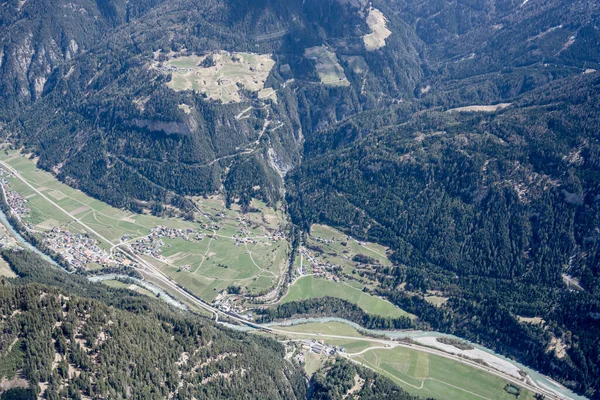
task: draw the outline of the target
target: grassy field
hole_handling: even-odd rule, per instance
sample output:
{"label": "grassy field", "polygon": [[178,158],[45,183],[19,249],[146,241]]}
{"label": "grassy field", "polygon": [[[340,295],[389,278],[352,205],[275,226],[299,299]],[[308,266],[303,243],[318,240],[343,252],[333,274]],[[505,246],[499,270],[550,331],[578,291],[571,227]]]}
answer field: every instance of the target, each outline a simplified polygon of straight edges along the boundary
{"label": "grassy field", "polygon": [[344,255],[349,258],[357,254],[364,254],[377,260],[382,265],[390,266],[392,264],[387,257],[388,248],[373,242],[359,242],[347,236],[342,232],[334,228],[324,225],[315,224],[311,226],[310,238],[314,240],[321,239],[330,241],[331,243],[325,244],[318,241],[319,245],[323,247],[326,252],[331,252]]}
{"label": "grassy field", "polygon": [[373,51],[381,48],[386,45],[386,40],[392,33],[387,27],[387,20],[383,13],[372,7],[366,20],[366,21],[372,32],[364,36],[363,39],[365,46],[368,51]]}
{"label": "grassy field", "polygon": [[105,285],[113,288],[117,288],[122,289],[128,288],[132,285],[131,284],[127,284],[123,282],[116,280],[105,280],[100,282]]}
{"label": "grassy field", "polygon": [[327,359],[326,356],[314,354],[314,353],[309,351],[306,355],[304,369],[309,376],[311,376],[318,370],[323,367]]}
{"label": "grassy field", "polygon": [[[354,357],[355,360],[380,372],[397,383],[410,393],[424,397],[428,396],[450,400],[474,400],[483,398],[497,400],[514,400],[515,396],[508,393],[503,389],[508,381],[461,363],[442,357],[406,348],[397,347],[392,349],[373,349]],[[533,394],[523,390],[520,399],[533,399]]]}
{"label": "grassy field", "polygon": [[440,306],[444,304],[448,301],[448,298],[440,296],[434,296],[426,296],[425,299],[427,302],[431,304],[436,306]]}
{"label": "grassy field", "polygon": [[[165,68],[177,68],[177,70],[168,70],[172,74],[172,78],[168,85],[171,89],[179,91],[184,90],[193,90],[200,93],[204,93],[209,99],[220,100],[224,103],[238,102],[242,101],[240,85],[249,90],[259,92],[259,98],[265,98],[269,97],[276,100],[276,93],[270,88],[265,88],[264,84],[275,62],[270,55],[264,55],[249,53],[230,53],[223,51],[207,56],[187,56],[174,58],[164,63]],[[212,57],[214,65],[205,67],[201,65],[208,57]]]}
{"label": "grassy field", "polygon": [[364,73],[368,71],[368,66],[366,62],[362,56],[348,56],[347,55],[346,60],[351,69],[352,68],[355,73],[360,74]]}
{"label": "grassy field", "polygon": [[305,49],[305,57],[316,60],[316,70],[322,83],[326,85],[337,86],[349,86],[350,84],[345,75],[343,67],[339,63],[336,54],[327,50],[325,46],[318,46]]}
{"label": "grassy field", "polygon": [[[319,225],[316,224],[311,226],[311,231],[306,241],[306,246],[315,249],[319,248],[323,251],[310,251],[314,257],[322,263],[328,263],[342,267],[344,273],[358,278],[357,263],[353,261],[353,257],[360,254],[370,257],[375,260],[379,265],[389,266],[393,265],[387,256],[388,248],[378,244],[370,242],[360,242],[329,226]],[[367,282],[364,286],[373,286],[371,283]]]}
{"label": "grassy field", "polygon": [[[197,215],[198,222],[191,222],[176,218],[161,218],[150,215],[141,215],[112,207],[62,183],[49,173],[36,168],[34,161],[15,152],[7,153],[0,153],[0,159],[10,165],[29,183],[56,204],[110,241],[100,245],[107,249],[120,242],[122,236],[127,235],[131,241],[148,236],[152,228],[163,225],[170,228],[193,229],[206,235],[202,241],[188,241],[182,238],[163,238],[162,255],[167,259],[163,262],[149,257],[145,258],[178,282],[206,300],[211,301],[220,291],[233,284],[243,286],[251,293],[258,293],[270,289],[278,282],[280,272],[286,267],[290,247],[286,240],[273,237],[285,222],[285,216],[282,211],[277,211],[254,199],[251,206],[258,211],[245,214],[241,213],[239,206],[234,205],[226,210],[224,201],[221,197],[193,198],[204,215]],[[20,180],[14,177],[9,179],[9,188],[27,199],[26,206],[31,210],[21,218],[32,225],[32,229],[40,235],[58,226],[74,233],[86,233],[86,229]],[[187,272],[182,266],[191,266]],[[251,241],[244,244],[240,239]]]}
{"label": "grassy field", "polygon": [[5,260],[1,257],[0,258],[0,276],[11,278],[17,277],[17,276]]}
{"label": "grassy field", "polygon": [[[352,327],[341,322],[331,321],[333,322],[321,323],[306,323],[289,326],[276,326],[276,330],[289,331],[311,334],[318,333],[330,335],[336,335],[352,337],[359,339],[364,337],[362,334]],[[301,335],[294,335],[294,338],[305,337]],[[316,337],[308,335],[304,338],[314,338]]]}
{"label": "grassy field", "polygon": [[116,280],[105,280],[100,282],[101,283],[114,288],[118,288],[127,289],[155,298],[157,296],[148,290],[135,284],[124,283],[120,281]]}
{"label": "grassy field", "polygon": [[[343,347],[346,354],[354,360],[386,376],[412,394],[421,396],[447,400],[474,400],[478,399],[503,400],[510,400],[516,398],[503,390],[508,381],[456,361],[435,355],[408,348],[399,347],[384,349],[381,344],[364,340],[364,336],[352,327],[337,321],[327,323],[313,323],[301,324],[288,327],[276,327],[278,330],[353,337],[357,339],[337,339],[321,337],[327,344]],[[520,399],[533,400],[533,393],[523,390]],[[304,338],[315,339],[315,336],[289,335],[295,339]],[[366,351],[360,355],[355,353]]]}
{"label": "grassy field", "polygon": [[329,296],[344,299],[357,305],[368,313],[389,317],[394,317],[409,316],[411,315],[387,301],[363,292],[359,289],[350,286],[342,282],[337,282],[307,276],[298,279],[289,289],[288,293],[284,297],[281,302],[284,303],[292,301]]}
{"label": "grassy field", "polygon": [[[47,197],[68,212],[75,216],[112,242],[117,244],[122,235],[127,234],[134,236],[144,236],[149,234],[152,227],[159,225],[164,225],[174,228],[195,228],[197,224],[174,218],[161,218],[150,215],[143,215],[112,207],[60,182],[51,174],[37,168],[34,161],[15,152],[9,152],[9,154],[0,153],[0,159],[18,171],[21,176]],[[85,231],[68,216],[16,178],[9,178],[9,188],[27,199],[27,207],[31,209],[30,213],[23,218],[26,222],[30,222],[37,231],[48,231],[54,227],[69,224],[71,229],[74,225],[79,231]]]}
{"label": "grassy field", "polygon": [[[273,243],[265,239],[257,240],[256,244],[236,246],[230,239],[220,237],[216,240],[206,238],[200,242],[187,242],[182,239],[165,239],[162,254],[167,257],[168,264],[154,261],[155,265],[172,278],[208,301],[212,301],[220,291],[231,285],[240,285],[244,287],[251,293],[257,293],[276,284],[280,273],[285,266],[290,246],[284,241]],[[181,269],[185,265],[191,266],[189,270]]]}

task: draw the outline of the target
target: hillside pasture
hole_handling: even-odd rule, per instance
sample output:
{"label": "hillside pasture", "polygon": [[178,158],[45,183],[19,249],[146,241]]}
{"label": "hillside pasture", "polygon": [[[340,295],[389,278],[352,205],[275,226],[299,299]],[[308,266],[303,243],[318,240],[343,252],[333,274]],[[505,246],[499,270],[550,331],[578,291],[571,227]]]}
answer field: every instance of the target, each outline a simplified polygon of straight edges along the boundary
{"label": "hillside pasture", "polygon": [[239,102],[243,100],[242,89],[258,92],[259,98],[268,98],[276,100],[276,92],[271,88],[265,88],[264,84],[276,62],[267,54],[258,54],[241,52],[237,53],[232,53],[222,51],[202,56],[184,56],[171,59],[163,63],[155,62],[154,67],[165,73],[170,73],[172,77],[167,85],[175,91],[192,90],[206,95],[207,99],[229,103]]}
{"label": "hillside pasture", "polygon": [[343,67],[339,63],[336,54],[330,51],[329,52],[325,46],[317,46],[315,47],[307,48],[304,53],[305,57],[314,60],[316,63],[316,71],[320,78],[322,84],[333,86],[349,86],[350,84],[345,75]]}
{"label": "hillside pasture", "polygon": [[366,312],[372,314],[388,317],[393,317],[412,316],[384,299],[366,293],[359,289],[346,284],[343,282],[338,282],[306,276],[298,279],[289,289],[287,294],[282,298],[281,302],[284,303],[299,300],[329,296],[343,299],[355,304]]}

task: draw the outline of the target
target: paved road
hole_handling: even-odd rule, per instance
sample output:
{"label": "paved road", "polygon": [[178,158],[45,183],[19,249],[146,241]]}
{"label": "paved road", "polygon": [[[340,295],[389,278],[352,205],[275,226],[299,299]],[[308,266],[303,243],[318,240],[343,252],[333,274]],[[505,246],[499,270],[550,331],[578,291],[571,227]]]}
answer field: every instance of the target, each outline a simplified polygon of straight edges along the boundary
{"label": "paved road", "polygon": [[[568,397],[560,396],[549,390],[526,383],[512,376],[460,357],[434,349],[418,345],[399,343],[395,341],[366,337],[357,337],[316,333],[308,333],[282,330],[253,323],[246,320],[221,311],[211,306],[207,303],[183,290],[178,284],[157,268],[133,252],[127,243],[115,244],[54,202],[33,186],[9,165],[0,160],[0,164],[35,192],[66,215],[77,222],[91,233],[115,248],[121,251],[127,256],[140,264],[138,270],[158,280],[172,290],[196,305],[214,314],[216,323],[220,315],[224,316],[255,328],[279,334],[307,336],[324,338],[360,340],[382,344],[390,348],[403,347],[421,351],[457,361],[509,381],[534,392],[543,394],[549,399],[564,400]],[[123,247],[129,251],[124,251]]]}

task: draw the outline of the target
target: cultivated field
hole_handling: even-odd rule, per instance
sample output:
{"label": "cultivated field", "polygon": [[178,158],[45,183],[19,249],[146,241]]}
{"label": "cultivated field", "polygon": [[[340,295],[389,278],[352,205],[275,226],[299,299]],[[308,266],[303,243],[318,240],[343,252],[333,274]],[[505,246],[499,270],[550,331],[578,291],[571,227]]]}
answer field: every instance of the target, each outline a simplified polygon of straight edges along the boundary
{"label": "cultivated field", "polygon": [[350,84],[345,75],[343,67],[339,63],[336,54],[327,50],[325,46],[317,46],[315,47],[305,49],[305,57],[312,59],[316,61],[316,70],[322,83],[326,85],[337,86],[349,86]]}
{"label": "cultivated field", "polygon": [[[290,247],[280,230],[285,220],[284,214],[267,207],[264,203],[254,200],[251,205],[255,211],[243,214],[237,204],[226,210],[224,200],[218,196],[193,199],[202,212],[197,214],[195,223],[177,218],[162,218],[150,215],[140,215],[112,207],[60,182],[50,173],[37,169],[33,160],[14,152],[0,153],[0,159],[16,170],[37,192],[15,177],[9,177],[7,190],[15,191],[26,200],[25,206],[30,210],[20,216],[23,222],[29,224],[30,230],[41,237],[57,227],[75,234],[80,233],[94,235],[72,218],[76,217],[110,242],[100,241],[99,246],[108,252],[118,244],[126,244],[139,249],[139,254],[193,293],[208,301],[213,300],[219,292],[231,285],[240,285],[249,293],[262,293],[274,287],[287,266]],[[153,230],[161,226],[170,229],[192,230],[195,234],[154,237],[152,244],[139,244],[140,240],[148,240]],[[100,268],[98,264],[90,263],[86,266],[91,269]],[[189,238],[196,235],[200,238]]]}
{"label": "cultivated field", "polygon": [[[504,387],[508,382],[503,379],[449,359],[420,351],[399,347],[389,349],[372,349],[352,358],[357,361],[377,370],[401,386],[410,393],[424,397],[428,396],[450,400],[475,400],[483,398],[493,400],[514,400],[515,396],[505,392]],[[533,399],[533,394],[523,389],[520,399]]]}
{"label": "cultivated field", "polygon": [[[301,324],[288,327],[278,326],[277,330],[299,332],[304,332],[308,334],[319,333],[323,335],[334,335],[350,337],[346,339],[323,338],[326,344],[344,348],[344,353],[352,359],[384,375],[412,394],[427,397],[452,400],[474,400],[479,399],[502,400],[512,400],[516,397],[503,390],[508,381],[461,363],[437,355],[402,347],[394,347],[386,348],[383,344],[365,341],[362,334],[350,326],[337,322],[328,323],[313,323]],[[520,399],[533,400],[533,393],[523,390]],[[296,334],[289,337],[296,339],[304,337]],[[314,336],[306,335],[306,339],[315,339]]]}
{"label": "cultivated field", "polygon": [[200,242],[188,242],[182,239],[165,239],[162,254],[166,258],[166,262],[160,262],[147,258],[173,279],[185,286],[194,293],[208,301],[212,301],[221,291],[229,286],[238,285],[246,288],[249,294],[257,294],[276,285],[280,275],[286,266],[289,252],[289,247],[286,241],[274,242],[267,238],[261,237],[254,239],[248,244],[237,244],[234,238],[222,236],[215,236],[211,238],[205,238]]}
{"label": "cultivated field", "polygon": [[298,300],[328,296],[344,299],[357,305],[368,313],[388,317],[394,317],[409,316],[411,315],[387,301],[378,297],[363,292],[359,289],[351,286],[343,282],[338,282],[306,276],[298,279],[289,289],[288,293],[282,299],[282,303]]}
{"label": "cultivated field", "polygon": [[242,99],[241,88],[258,92],[259,98],[270,98],[276,100],[276,92],[271,88],[265,88],[264,84],[275,63],[271,56],[251,53],[231,53],[222,51],[217,53],[204,56],[186,56],[173,58],[165,62],[155,62],[153,66],[163,72],[172,74],[172,79],[167,85],[174,90],[193,90],[199,93],[204,93],[210,100],[219,100],[225,103],[240,102]]}
{"label": "cultivated field", "polygon": [[[146,236],[154,226],[165,225],[174,228],[195,228],[197,224],[174,218],[160,218],[150,215],[142,215],[119,209],[110,206],[60,182],[51,174],[37,168],[34,161],[15,152],[9,152],[9,154],[0,153],[0,160],[5,162],[17,171],[31,185],[59,206],[114,243],[118,243],[121,237],[126,234],[133,237]],[[57,226],[69,227],[68,230],[85,233],[85,229],[68,216],[21,181],[14,178],[9,178],[9,189],[17,192],[27,200],[26,205],[31,211],[27,215],[23,216],[23,220],[32,224],[35,231],[48,231]],[[100,244],[110,248],[105,242]]]}

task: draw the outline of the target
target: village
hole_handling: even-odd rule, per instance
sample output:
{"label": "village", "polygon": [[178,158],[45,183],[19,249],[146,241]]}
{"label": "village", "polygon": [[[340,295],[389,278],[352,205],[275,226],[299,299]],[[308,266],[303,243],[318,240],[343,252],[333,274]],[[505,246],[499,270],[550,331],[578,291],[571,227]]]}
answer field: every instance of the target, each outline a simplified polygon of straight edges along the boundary
{"label": "village", "polygon": [[[184,229],[170,228],[162,225],[153,227],[149,235],[145,237],[136,239],[131,245],[131,247],[136,253],[150,256],[159,260],[163,261],[167,258],[161,255],[162,249],[161,249],[165,244],[162,239],[163,238],[175,239],[180,238],[187,241],[202,241],[205,235],[194,229]],[[122,243],[127,242],[129,237],[126,235],[120,238]]]}
{"label": "village", "polygon": [[5,194],[6,202],[13,212],[14,215],[20,220],[23,215],[27,214],[30,210],[26,205],[27,199],[26,199],[18,193],[9,189],[9,183],[7,179],[13,177],[11,173],[7,171],[4,168],[0,168],[0,184],[2,188],[3,193]]}
{"label": "village", "polygon": [[[19,194],[17,192],[8,190],[9,191],[5,191],[6,195],[6,200],[9,206],[14,212],[14,214],[19,217],[26,214],[31,210],[25,205],[28,200],[24,198]],[[2,183],[6,190],[5,181],[2,182]]]}
{"label": "village", "polygon": [[304,246],[299,249],[300,256],[307,261],[312,271],[311,273],[308,273],[303,261],[301,266],[296,269],[298,275],[295,279],[307,275],[312,275],[316,277],[331,280],[335,282],[339,282],[339,277],[334,272],[339,266],[322,260],[313,252]]}
{"label": "village", "polygon": [[49,248],[63,257],[73,268],[85,270],[89,269],[91,265],[96,265],[100,267],[119,266],[129,266],[133,263],[123,256],[112,254],[100,247],[98,240],[89,237],[83,234],[75,234],[65,229],[58,227],[54,227],[51,231],[43,233],[43,243]]}

